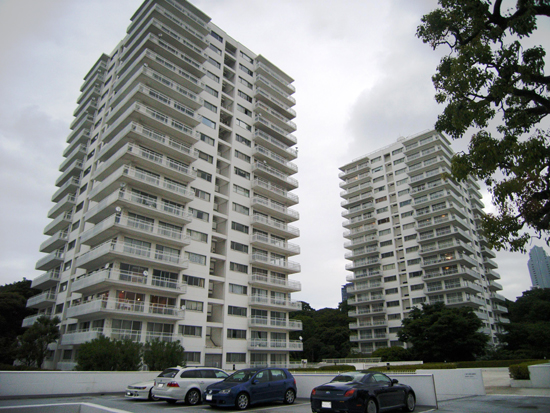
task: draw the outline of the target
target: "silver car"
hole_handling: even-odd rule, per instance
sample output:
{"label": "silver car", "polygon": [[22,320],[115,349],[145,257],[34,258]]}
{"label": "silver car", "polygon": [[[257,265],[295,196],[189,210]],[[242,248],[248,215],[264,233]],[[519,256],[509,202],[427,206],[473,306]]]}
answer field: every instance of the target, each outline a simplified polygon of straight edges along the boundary
{"label": "silver car", "polygon": [[208,385],[222,381],[229,375],[221,369],[206,367],[178,367],[180,366],[164,370],[155,380],[155,384],[152,390],[152,397],[164,400],[169,403],[173,404],[180,400],[184,400],[188,405],[195,405],[202,402],[202,395]]}

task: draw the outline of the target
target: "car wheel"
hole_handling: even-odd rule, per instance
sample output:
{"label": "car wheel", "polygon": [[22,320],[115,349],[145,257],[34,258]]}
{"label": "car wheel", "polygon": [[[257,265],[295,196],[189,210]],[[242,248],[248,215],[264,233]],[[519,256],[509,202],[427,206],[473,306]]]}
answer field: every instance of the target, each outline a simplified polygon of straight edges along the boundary
{"label": "car wheel", "polygon": [[174,399],[165,399],[165,401],[169,404],[174,404],[178,401]]}
{"label": "car wheel", "polygon": [[415,408],[416,403],[414,394],[411,392],[409,392],[406,397],[405,404],[404,408],[403,406],[403,411],[408,412],[413,412]]}
{"label": "car wheel", "polygon": [[378,406],[376,401],[372,398],[371,398],[367,400],[366,413],[378,413]]}
{"label": "car wheel", "polygon": [[241,393],[237,396],[235,404],[238,409],[242,410],[246,409],[249,405],[250,399],[249,401],[249,396],[245,393]]}
{"label": "car wheel", "polygon": [[152,394],[152,389],[150,389],[148,397],[148,399],[152,401],[156,401],[160,400],[160,399]]}
{"label": "car wheel", "polygon": [[295,400],[295,394],[294,390],[290,389],[288,389],[285,393],[284,400],[283,400],[285,404],[293,404]]}
{"label": "car wheel", "polygon": [[189,390],[186,396],[186,400],[187,404],[192,405],[196,405],[200,403],[201,401],[201,397],[200,392],[196,389],[193,389]]}

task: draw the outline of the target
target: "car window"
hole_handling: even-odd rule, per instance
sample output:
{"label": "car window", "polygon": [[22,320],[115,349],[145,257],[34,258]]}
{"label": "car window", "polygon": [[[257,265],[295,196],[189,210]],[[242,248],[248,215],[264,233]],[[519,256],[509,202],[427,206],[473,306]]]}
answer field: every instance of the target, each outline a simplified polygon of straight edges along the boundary
{"label": "car window", "polygon": [[180,371],[177,369],[167,369],[163,371],[158,377],[172,378],[176,376],[176,374]]}
{"label": "car window", "polygon": [[180,374],[180,378],[200,378],[201,376],[200,371],[196,370],[186,370],[188,371],[184,371]]}
{"label": "car window", "polygon": [[284,380],[286,379],[286,375],[284,371],[283,370],[275,369],[273,370],[271,370],[271,381],[275,381]]}
{"label": "car window", "polygon": [[257,370],[241,370],[243,371],[238,371],[232,374],[231,376],[227,377],[225,381],[230,382],[245,382],[249,380],[255,374]]}
{"label": "car window", "polygon": [[340,374],[332,379],[331,382],[345,382],[360,381],[364,376],[365,375],[353,374]]}
{"label": "car window", "polygon": [[228,374],[220,370],[216,370],[215,373],[215,377],[217,378],[224,379],[228,377]]}
{"label": "car window", "polygon": [[388,377],[382,374],[374,374],[373,376],[376,381],[377,382],[389,384],[391,381]]}
{"label": "car window", "polygon": [[372,375],[368,374],[366,374],[361,378],[361,382],[364,383],[371,383],[375,382]]}
{"label": "car window", "polygon": [[261,383],[268,382],[269,380],[269,372],[268,370],[265,370],[258,372],[255,377],[255,380],[257,380]]}
{"label": "car window", "polygon": [[215,372],[212,370],[200,370],[200,372],[203,378],[216,378]]}

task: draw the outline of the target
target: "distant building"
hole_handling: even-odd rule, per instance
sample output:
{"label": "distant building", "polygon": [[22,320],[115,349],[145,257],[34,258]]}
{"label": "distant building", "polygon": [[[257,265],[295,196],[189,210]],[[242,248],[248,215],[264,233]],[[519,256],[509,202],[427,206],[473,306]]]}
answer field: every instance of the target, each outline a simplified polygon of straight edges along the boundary
{"label": "distant building", "polygon": [[528,266],[530,275],[533,287],[544,288],[550,288],[550,258],[547,254],[542,247],[534,246],[529,253],[530,259],[529,257]]}

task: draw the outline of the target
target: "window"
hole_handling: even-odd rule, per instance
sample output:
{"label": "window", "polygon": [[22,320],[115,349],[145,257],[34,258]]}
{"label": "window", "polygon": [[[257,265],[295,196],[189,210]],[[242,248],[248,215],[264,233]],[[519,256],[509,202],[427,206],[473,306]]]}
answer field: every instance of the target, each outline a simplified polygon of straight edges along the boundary
{"label": "window", "polygon": [[418,304],[424,303],[426,301],[426,297],[417,297],[419,298],[414,298],[412,299],[412,303],[413,305]]}
{"label": "window", "polygon": [[395,264],[393,263],[391,264],[383,265],[382,267],[383,271],[386,271],[395,269]]}
{"label": "window", "polygon": [[214,129],[216,128],[216,123],[213,121],[203,116],[202,117],[202,123],[211,128]]}
{"label": "window", "polygon": [[393,244],[393,241],[391,240],[386,241],[380,242],[380,247],[388,246]]}
{"label": "window", "polygon": [[245,253],[249,253],[249,249],[248,245],[243,244],[233,241],[231,241],[231,249],[237,251]]}
{"label": "window", "polygon": [[209,193],[196,188],[191,188],[194,192],[195,193],[195,197],[206,201],[209,202],[211,198],[211,196]]}
{"label": "window", "polygon": [[411,291],[422,290],[423,290],[424,286],[424,284],[418,284],[414,285],[411,285],[410,287]]}
{"label": "window", "polygon": [[72,224],[71,228],[71,232],[79,228],[80,224],[80,220]]}
{"label": "window", "polygon": [[226,362],[229,363],[246,363],[246,353],[226,353]]}
{"label": "window", "polygon": [[375,183],[379,182],[384,180],[384,176],[383,175],[375,178],[374,178],[372,182]]}
{"label": "window", "polygon": [[400,191],[398,191],[398,196],[402,196],[408,194],[410,190],[408,188]]}
{"label": "window", "polygon": [[389,314],[388,316],[388,320],[399,320],[401,319],[400,314]]}
{"label": "window", "polygon": [[403,218],[407,217],[412,216],[414,215],[414,211],[407,211],[409,212],[405,212],[401,214],[401,218]]}
{"label": "window", "polygon": [[374,193],[377,193],[382,191],[385,190],[385,186],[382,186],[378,187],[374,189]]}
{"label": "window", "polygon": [[219,92],[214,89],[208,86],[209,85],[204,85],[205,91],[209,93],[210,94],[215,97],[219,97]]}
{"label": "window", "polygon": [[204,212],[196,209],[194,208],[189,207],[189,212],[192,213],[193,217],[200,220],[207,222],[209,221],[209,213]]}
{"label": "window", "polygon": [[220,81],[220,80],[219,76],[218,76],[213,73],[209,71],[206,71],[206,76],[211,79],[217,83],[221,82]]}
{"label": "window", "polygon": [[212,50],[217,54],[221,56],[222,55],[222,51],[217,47],[210,43],[210,45],[209,46],[211,50]]}
{"label": "window", "polygon": [[396,185],[399,186],[407,183],[408,182],[408,178],[404,178],[404,179],[397,181],[396,180]]}
{"label": "window", "polygon": [[204,306],[203,302],[190,300],[181,300],[181,305],[185,306],[186,311],[192,311],[203,312]]}
{"label": "window", "polygon": [[235,203],[233,203],[232,206],[233,211],[249,216],[249,208],[239,204]]}
{"label": "window", "polygon": [[382,202],[387,201],[387,196],[386,196],[379,198],[375,200],[375,203],[379,203]]}
{"label": "window", "polygon": [[249,227],[245,225],[241,224],[237,222],[232,221],[231,226],[232,229],[247,234],[249,233]]}
{"label": "window", "polygon": [[394,252],[392,251],[389,252],[381,254],[381,258],[383,259],[384,258],[388,258],[394,256]]}
{"label": "window", "polygon": [[207,101],[204,101],[204,107],[215,113],[217,113],[217,108],[216,106],[212,104]]}
{"label": "window", "polygon": [[412,203],[412,200],[408,199],[410,200],[403,201],[399,203],[399,206],[402,207],[409,205]]}
{"label": "window", "polygon": [[251,157],[237,150],[235,150],[235,157],[244,161],[248,163],[252,162],[251,161]]}
{"label": "window", "polygon": [[186,252],[187,257],[191,263],[199,264],[200,265],[206,265],[206,256],[190,252]]}
{"label": "window", "polygon": [[228,315],[242,316],[245,317],[247,316],[247,308],[243,307],[232,306],[228,306]]}
{"label": "window", "polygon": [[246,115],[251,117],[252,115],[252,111],[239,104],[237,104],[237,110]]}
{"label": "window", "polygon": [[199,150],[198,151],[198,157],[203,160],[211,164],[213,164],[213,156],[210,155]]}
{"label": "window", "polygon": [[246,197],[250,197],[250,191],[247,189],[242,187],[235,184],[233,184],[233,192]]}
{"label": "window", "polygon": [[237,118],[236,120],[236,124],[245,129],[249,131],[253,130],[252,129],[250,125],[243,121]]}
{"label": "window", "polygon": [[378,214],[383,213],[388,211],[388,207],[387,206],[376,210],[377,215]]}
{"label": "window", "polygon": [[200,363],[201,352],[184,352],[184,361],[187,363]]}
{"label": "window", "polygon": [[405,230],[411,229],[415,228],[415,223],[413,222],[414,223],[409,223],[402,226],[402,229]]}
{"label": "window", "polygon": [[416,259],[412,259],[407,261],[407,265],[413,265],[420,264],[421,260],[422,259],[418,258]]}
{"label": "window", "polygon": [[399,306],[399,302],[398,300],[396,301],[391,301],[386,303],[387,307],[389,308],[393,307],[397,307]]}
{"label": "window", "polygon": [[75,211],[76,212],[78,212],[83,209],[84,202],[82,202],[76,206]]}
{"label": "window", "polygon": [[231,293],[245,295],[247,294],[247,286],[244,286],[236,284],[231,284],[230,282],[229,287],[229,292]]}
{"label": "window", "polygon": [[244,52],[240,51],[240,56],[248,62],[252,64],[253,63],[253,59],[246,54]]}
{"label": "window", "polygon": [[379,236],[382,236],[391,234],[391,229],[384,229],[386,230],[379,231]]}
{"label": "window", "polygon": [[183,275],[183,278],[186,282],[188,286],[192,286],[202,288],[204,288],[205,284],[205,279],[198,277],[186,275]]}
{"label": "window", "polygon": [[393,165],[397,165],[403,163],[405,160],[405,158],[401,158],[399,159],[398,159],[394,161],[393,160]]}
{"label": "window", "polygon": [[227,338],[230,339],[246,339],[247,333],[246,335],[247,331],[246,330],[228,329],[227,332]]}
{"label": "window", "polygon": [[212,146],[216,145],[215,144],[215,140],[206,135],[202,133],[200,133],[200,137],[201,141],[202,141]]}
{"label": "window", "polygon": [[199,169],[196,170],[197,176],[197,177],[207,181],[208,182],[212,182],[212,176],[211,174],[206,172]]}
{"label": "window", "polygon": [[411,234],[413,235],[409,235],[404,237],[404,241],[408,241],[415,240],[417,236],[416,234]]}
{"label": "window", "polygon": [[238,90],[238,96],[242,98],[250,103],[254,102],[253,101],[252,97],[251,97],[245,93],[240,90]]}
{"label": "window", "polygon": [[224,43],[223,42],[223,37],[222,37],[216,33],[212,31],[211,30],[210,35],[220,42]]}
{"label": "window", "polygon": [[187,229],[187,234],[192,240],[200,242],[207,243],[208,241],[208,235],[205,233],[189,229]]}
{"label": "window", "polygon": [[379,156],[370,160],[371,164],[378,162],[381,160],[381,156]]}
{"label": "window", "polygon": [[219,69],[221,68],[221,64],[214,59],[209,56],[208,58],[208,62],[214,66],[215,68]]}
{"label": "window", "polygon": [[422,271],[417,271],[409,273],[409,278],[413,278],[422,276]]}
{"label": "window", "polygon": [[248,273],[248,266],[246,265],[230,262],[230,270],[232,271],[244,273]]}
{"label": "window", "polygon": [[398,288],[389,288],[391,289],[386,289],[385,292],[386,295],[393,294],[399,293],[398,292]]}
{"label": "window", "polygon": [[395,173],[396,176],[405,172],[406,170],[406,168],[401,168],[403,169],[396,170]]}
{"label": "window", "polygon": [[239,76],[239,82],[244,85],[251,89],[253,89],[253,84],[248,81],[245,79]]}
{"label": "window", "polygon": [[406,253],[412,253],[419,250],[419,246],[416,246],[412,247],[406,248]]}
{"label": "window", "polygon": [[251,147],[251,141],[245,138],[238,134],[236,134],[235,137],[236,141],[241,143],[249,147]]}
{"label": "window", "polygon": [[390,277],[385,277],[384,280],[385,284],[386,282],[390,283],[388,282],[393,282],[397,280],[397,277],[395,276],[388,276]]}
{"label": "window", "polygon": [[179,327],[179,333],[182,335],[187,336],[202,337],[202,326],[181,325]]}
{"label": "window", "polygon": [[390,221],[389,217],[385,218],[384,218],[377,221],[377,222],[380,226],[380,224],[388,223]]}
{"label": "window", "polygon": [[235,167],[234,166],[234,171],[235,175],[242,177],[248,180],[250,180],[250,173],[247,172],[239,168]]}
{"label": "window", "polygon": [[397,149],[392,151],[392,155],[396,155],[403,152],[403,148],[399,148]]}
{"label": "window", "polygon": [[381,166],[378,167],[373,169],[372,172],[372,173],[376,173],[381,171],[384,168]]}
{"label": "window", "polygon": [[239,63],[239,68],[244,72],[251,76],[253,76],[253,71],[249,69],[245,66],[244,65]]}

